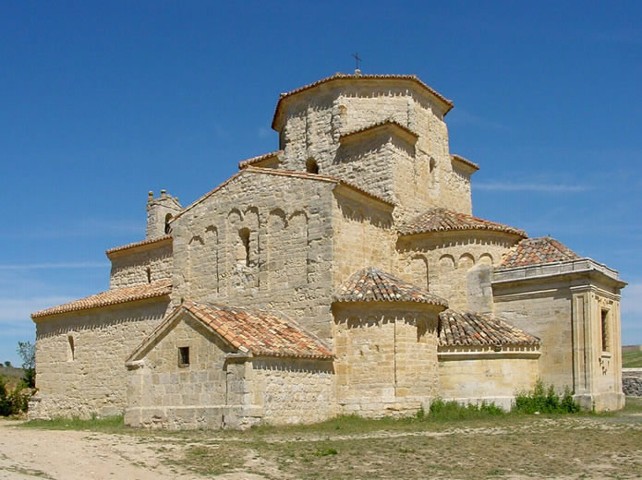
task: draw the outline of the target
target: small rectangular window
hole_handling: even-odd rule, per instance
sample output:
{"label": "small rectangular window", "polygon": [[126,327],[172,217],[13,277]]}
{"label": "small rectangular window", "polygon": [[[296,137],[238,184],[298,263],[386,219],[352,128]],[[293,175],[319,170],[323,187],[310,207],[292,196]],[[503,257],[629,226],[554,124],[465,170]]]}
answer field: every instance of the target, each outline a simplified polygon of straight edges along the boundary
{"label": "small rectangular window", "polygon": [[180,367],[184,367],[189,366],[190,362],[189,349],[189,347],[179,347],[178,350],[178,363]]}
{"label": "small rectangular window", "polygon": [[609,310],[603,309],[601,312],[601,341],[602,351],[606,352],[610,351],[609,342],[609,334],[610,336],[609,327]]}

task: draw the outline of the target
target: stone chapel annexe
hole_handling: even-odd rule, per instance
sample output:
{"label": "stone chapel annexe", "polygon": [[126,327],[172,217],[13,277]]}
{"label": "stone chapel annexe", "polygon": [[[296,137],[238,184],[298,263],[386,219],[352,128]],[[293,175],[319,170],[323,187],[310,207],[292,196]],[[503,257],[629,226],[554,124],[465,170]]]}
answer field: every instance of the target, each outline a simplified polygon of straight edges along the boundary
{"label": "stone chapel annexe", "polygon": [[620,291],[625,285],[614,270],[577,254],[550,237],[531,239],[520,229],[475,217],[472,213],[471,178],[479,166],[450,152],[445,117],[453,104],[416,77],[405,75],[353,75],[337,74],[281,95],[271,125],[279,134],[279,150],[240,162],[238,173],[185,208],[166,191],[148,197],[146,239],[106,251],[112,266],[108,291],[32,314],[37,330],[38,395],[29,410],[32,417],[124,414],[128,425],[171,428],[246,427],[259,422],[290,423],[319,421],[345,412],[371,416],[412,414],[438,396],[464,402],[493,401],[508,408],[517,390],[530,388],[538,377],[562,390],[567,385],[585,407],[606,410],[622,408],[620,341]]}

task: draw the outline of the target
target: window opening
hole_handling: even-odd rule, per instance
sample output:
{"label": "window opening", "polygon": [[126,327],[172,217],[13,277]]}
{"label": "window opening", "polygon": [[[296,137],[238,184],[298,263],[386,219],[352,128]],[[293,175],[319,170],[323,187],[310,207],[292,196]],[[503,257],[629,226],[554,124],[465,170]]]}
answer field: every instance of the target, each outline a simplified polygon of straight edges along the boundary
{"label": "window opening", "polygon": [[250,232],[248,228],[243,228],[239,230],[239,236],[241,240],[244,250],[245,258],[245,262],[246,266],[250,266]]}
{"label": "window opening", "polygon": [[190,360],[189,347],[179,347],[178,350],[178,363],[180,367],[185,367],[190,365]]}
{"label": "window opening", "polygon": [[609,310],[603,309],[601,312],[601,341],[602,351],[607,352],[609,351],[609,330],[608,326],[609,314]]}
{"label": "window opening", "polygon": [[309,158],[306,162],[306,170],[308,173],[317,174],[319,173],[319,168],[317,163],[313,158]]}
{"label": "window opening", "polygon": [[171,221],[173,217],[171,213],[168,213],[165,217],[165,223],[164,230],[165,234],[167,234],[171,233],[171,228],[170,221]]}
{"label": "window opening", "polygon": [[146,275],[148,284],[152,283],[151,282],[151,270],[148,266],[146,269]]}
{"label": "window opening", "polygon": [[75,346],[74,339],[73,335],[68,335],[68,361],[74,361],[75,359]]}

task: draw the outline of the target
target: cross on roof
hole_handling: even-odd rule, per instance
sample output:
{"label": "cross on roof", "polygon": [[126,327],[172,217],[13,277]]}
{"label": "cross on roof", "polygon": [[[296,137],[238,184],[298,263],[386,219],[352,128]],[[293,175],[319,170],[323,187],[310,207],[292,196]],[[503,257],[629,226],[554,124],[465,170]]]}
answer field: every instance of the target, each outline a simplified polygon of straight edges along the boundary
{"label": "cross on roof", "polygon": [[360,64],[360,63],[362,60],[359,56],[358,52],[355,53],[351,55],[355,58],[356,68],[356,70],[359,70]]}

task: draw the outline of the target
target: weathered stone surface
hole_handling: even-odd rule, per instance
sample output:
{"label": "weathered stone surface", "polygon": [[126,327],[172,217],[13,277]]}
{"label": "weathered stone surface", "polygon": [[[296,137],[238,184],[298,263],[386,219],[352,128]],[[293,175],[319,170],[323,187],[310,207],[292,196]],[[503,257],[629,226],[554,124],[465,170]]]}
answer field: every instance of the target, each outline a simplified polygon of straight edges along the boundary
{"label": "weathered stone surface", "polygon": [[[620,290],[625,286],[616,272],[589,259],[581,259],[553,239],[527,239],[519,229],[472,217],[471,178],[478,165],[450,152],[445,116],[453,104],[414,76],[336,75],[281,96],[272,125],[279,134],[279,151],[240,162],[240,172],[185,208],[166,191],[148,197],[146,239],[107,251],[111,264],[110,290],[74,303],[74,309],[55,308],[36,313],[38,386],[40,391],[32,416],[109,414],[125,411],[127,424],[157,428],[243,428],[262,422],[286,424],[319,421],[343,412],[371,416],[412,414],[438,396],[463,402],[492,401],[508,407],[516,391],[529,389],[537,378],[560,389],[571,386],[584,406],[602,411],[622,407],[620,337]],[[360,299],[341,290],[350,277],[357,272],[380,272],[386,282],[368,282],[368,288],[381,289]],[[256,308],[270,312],[270,319],[288,318],[296,322],[299,344],[275,323],[245,313]],[[446,308],[473,312],[458,334],[449,336],[452,325],[438,315]],[[203,321],[204,310],[224,312],[228,321]],[[325,353],[304,358],[296,353],[306,346]],[[497,343],[498,338],[531,339],[540,341]],[[452,340],[463,335],[476,340],[459,344]],[[94,301],[119,297],[118,304]],[[509,324],[494,322],[493,314]]]}

